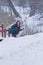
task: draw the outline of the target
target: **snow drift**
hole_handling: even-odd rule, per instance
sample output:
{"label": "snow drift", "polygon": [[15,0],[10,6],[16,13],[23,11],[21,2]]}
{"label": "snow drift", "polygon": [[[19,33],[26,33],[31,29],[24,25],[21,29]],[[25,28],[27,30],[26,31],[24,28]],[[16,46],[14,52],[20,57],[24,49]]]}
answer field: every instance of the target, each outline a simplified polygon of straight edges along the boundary
{"label": "snow drift", "polygon": [[43,65],[43,33],[38,33],[40,34],[32,35],[28,36],[28,35],[23,37],[17,38],[9,37],[11,38],[5,38],[0,44],[0,65]]}

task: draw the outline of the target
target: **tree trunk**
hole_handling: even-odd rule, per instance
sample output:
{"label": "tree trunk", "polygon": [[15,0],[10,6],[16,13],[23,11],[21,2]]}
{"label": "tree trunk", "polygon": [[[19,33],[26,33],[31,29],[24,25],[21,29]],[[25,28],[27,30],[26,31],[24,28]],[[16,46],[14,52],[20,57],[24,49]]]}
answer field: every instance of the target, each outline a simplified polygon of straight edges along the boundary
{"label": "tree trunk", "polygon": [[9,0],[10,7],[11,7],[16,17],[21,17],[19,13],[17,12],[12,2],[10,1],[12,0]]}

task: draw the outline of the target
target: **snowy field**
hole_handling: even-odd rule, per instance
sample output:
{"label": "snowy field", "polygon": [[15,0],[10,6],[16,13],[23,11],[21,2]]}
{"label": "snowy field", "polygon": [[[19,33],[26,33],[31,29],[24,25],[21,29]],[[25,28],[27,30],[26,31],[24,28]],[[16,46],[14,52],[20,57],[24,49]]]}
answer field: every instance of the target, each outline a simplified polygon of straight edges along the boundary
{"label": "snowy field", "polygon": [[9,37],[5,38],[1,43],[0,41],[0,65],[43,65],[43,33],[39,33],[34,35],[29,35],[28,37],[28,35],[23,37],[13,38],[14,37],[7,38]]}

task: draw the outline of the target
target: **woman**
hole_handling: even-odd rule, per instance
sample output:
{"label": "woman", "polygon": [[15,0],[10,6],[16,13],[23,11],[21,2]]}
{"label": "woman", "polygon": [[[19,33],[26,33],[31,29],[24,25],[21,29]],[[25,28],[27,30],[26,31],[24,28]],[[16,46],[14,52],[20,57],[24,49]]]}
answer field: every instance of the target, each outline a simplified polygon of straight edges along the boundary
{"label": "woman", "polygon": [[9,30],[9,34],[12,34],[13,37],[17,37],[16,36],[19,32],[20,31],[24,29],[20,29],[21,25],[20,27],[21,24],[18,20],[17,23],[11,26],[11,28]]}

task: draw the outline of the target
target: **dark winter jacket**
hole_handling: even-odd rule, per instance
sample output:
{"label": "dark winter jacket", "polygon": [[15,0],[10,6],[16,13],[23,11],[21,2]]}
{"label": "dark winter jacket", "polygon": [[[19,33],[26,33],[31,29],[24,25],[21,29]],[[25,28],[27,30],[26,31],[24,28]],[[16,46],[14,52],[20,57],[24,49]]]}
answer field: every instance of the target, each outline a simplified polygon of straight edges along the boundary
{"label": "dark winter jacket", "polygon": [[9,33],[13,35],[17,35],[19,33],[20,29],[20,26],[19,28],[16,24],[10,27],[12,28],[9,29]]}

